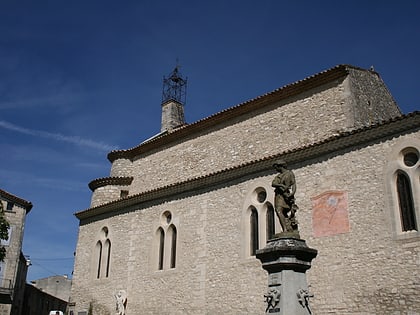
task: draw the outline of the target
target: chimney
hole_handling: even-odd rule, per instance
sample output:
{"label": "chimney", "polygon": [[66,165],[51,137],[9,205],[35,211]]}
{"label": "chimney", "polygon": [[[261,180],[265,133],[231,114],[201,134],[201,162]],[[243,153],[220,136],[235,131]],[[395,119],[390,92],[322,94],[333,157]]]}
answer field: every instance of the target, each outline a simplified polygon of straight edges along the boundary
{"label": "chimney", "polygon": [[169,74],[168,79],[164,77],[163,82],[162,105],[162,109],[161,132],[170,131],[179,127],[185,124],[184,112],[184,108],[186,97],[186,93],[187,79],[182,78],[179,72],[178,66],[176,66],[174,70]]}

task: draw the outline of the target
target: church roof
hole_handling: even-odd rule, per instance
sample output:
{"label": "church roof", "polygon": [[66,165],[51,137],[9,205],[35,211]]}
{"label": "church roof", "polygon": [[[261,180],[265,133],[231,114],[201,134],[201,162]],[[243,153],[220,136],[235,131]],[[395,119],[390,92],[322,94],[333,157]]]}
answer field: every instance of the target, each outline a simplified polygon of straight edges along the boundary
{"label": "church roof", "polygon": [[133,148],[125,150],[114,150],[108,154],[108,159],[112,162],[119,158],[132,159],[141,154],[160,147],[171,142],[190,135],[196,132],[200,132],[204,129],[212,127],[217,124],[246,113],[251,112],[264,106],[299,94],[313,88],[320,86],[348,75],[350,69],[355,69],[363,71],[376,72],[349,65],[338,65],[334,67],[277,89],[219,112],[190,124],[185,125],[170,132],[164,133],[140,144]]}
{"label": "church roof", "polygon": [[221,184],[227,181],[237,179],[252,174],[271,171],[273,162],[280,158],[284,159],[291,166],[301,163],[308,163],[309,160],[320,156],[341,154],[343,150],[351,147],[375,143],[405,133],[420,129],[420,112],[417,111],[406,115],[402,115],[386,121],[382,121],[372,125],[340,133],[318,142],[294,149],[281,152],[275,155],[271,155],[212,173],[154,189],[94,207],[75,213],[76,217],[81,220],[90,218],[100,214],[110,213],[116,211],[123,211],[128,207],[142,203],[174,198],[181,193],[186,193],[196,191],[201,188]]}

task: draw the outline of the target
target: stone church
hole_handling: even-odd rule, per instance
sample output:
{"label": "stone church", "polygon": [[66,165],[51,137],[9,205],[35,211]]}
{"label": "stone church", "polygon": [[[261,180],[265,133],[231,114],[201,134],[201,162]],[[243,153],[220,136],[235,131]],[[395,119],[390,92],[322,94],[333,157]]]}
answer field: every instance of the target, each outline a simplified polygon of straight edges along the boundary
{"label": "stone church", "polygon": [[189,124],[184,121],[182,90],[186,83],[176,68],[164,83],[168,88],[162,102],[162,128],[159,134],[130,149],[113,151],[107,155],[111,164],[109,176],[95,179],[88,185],[93,193],[90,207],[75,214],[80,221],[69,314],[195,314],[264,314],[267,276],[255,254],[281,228],[274,212],[274,193],[271,183],[274,176],[273,161],[284,159],[295,175],[297,184],[296,199],[300,237],[319,252],[307,274],[312,296],[310,303],[314,314],[420,314],[420,112],[403,114],[377,72],[348,65],[339,65]]}

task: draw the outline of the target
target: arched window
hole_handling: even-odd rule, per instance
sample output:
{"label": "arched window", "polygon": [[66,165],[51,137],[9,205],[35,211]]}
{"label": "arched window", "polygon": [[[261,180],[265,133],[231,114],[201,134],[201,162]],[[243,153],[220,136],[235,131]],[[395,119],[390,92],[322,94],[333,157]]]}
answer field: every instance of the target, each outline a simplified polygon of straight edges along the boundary
{"label": "arched window", "polygon": [[104,251],[106,255],[106,262],[105,277],[109,277],[110,265],[111,246],[111,243],[109,239],[108,238],[105,242],[105,251]]}
{"label": "arched window", "polygon": [[392,225],[394,238],[399,239],[405,239],[415,237],[420,237],[419,225],[420,213],[420,140],[416,138],[408,138],[406,139],[401,139],[393,148],[388,158],[388,162],[386,168],[387,199],[390,212],[390,221]]}
{"label": "arched window", "polygon": [[96,278],[99,279],[103,277],[109,277],[110,273],[111,255],[111,241],[109,238],[109,232],[107,227],[103,227],[100,232],[95,248],[95,252]]}
{"label": "arched window", "polygon": [[163,269],[164,255],[164,249],[165,237],[163,229],[160,227],[158,230],[159,243],[158,258],[158,270],[162,270]]}
{"label": "arched window", "polygon": [[408,231],[417,230],[417,226],[416,219],[415,210],[413,201],[412,190],[409,178],[405,172],[399,171],[397,174],[397,186],[398,198],[400,210],[400,214],[401,224],[402,231]]}
{"label": "arched window", "polygon": [[244,200],[244,206],[242,214],[242,228],[243,238],[241,241],[241,257],[248,258],[255,256],[257,251],[258,250],[265,247],[268,241],[273,238],[276,233],[276,229],[280,229],[280,226],[276,219],[275,212],[272,202],[274,199],[274,190],[264,182],[264,185],[254,186],[249,191]]}
{"label": "arched window", "polygon": [[176,226],[172,225],[169,227],[169,231],[168,235],[170,238],[171,242],[171,246],[170,251],[171,251],[170,258],[170,268],[175,268],[176,262],[176,252],[177,234]]}
{"label": "arched window", "polygon": [[96,249],[97,263],[97,277],[99,280],[101,271],[102,257],[102,245],[101,241],[98,241],[96,245]]}
{"label": "arched window", "polygon": [[178,233],[172,213],[166,210],[161,216],[160,225],[157,230],[156,237],[155,246],[158,246],[157,265],[158,270],[172,269],[176,267],[176,258],[177,243]]}
{"label": "arched window", "polygon": [[270,204],[267,205],[266,220],[267,223],[266,228],[266,232],[267,238],[265,239],[269,240],[272,239],[275,234],[275,222],[274,207]]}
{"label": "arched window", "polygon": [[255,256],[256,252],[259,248],[259,231],[258,224],[259,226],[258,217],[258,213],[255,207],[251,207],[250,224],[250,252],[251,256]]}

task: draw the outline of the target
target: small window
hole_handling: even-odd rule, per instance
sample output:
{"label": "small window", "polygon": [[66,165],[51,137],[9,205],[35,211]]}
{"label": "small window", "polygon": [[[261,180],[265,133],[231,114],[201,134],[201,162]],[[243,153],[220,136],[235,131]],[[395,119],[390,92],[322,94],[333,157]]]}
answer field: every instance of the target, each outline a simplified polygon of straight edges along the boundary
{"label": "small window", "polygon": [[99,279],[101,274],[102,256],[102,243],[99,241],[98,240],[96,247],[97,254],[98,258],[97,265],[97,279]]}
{"label": "small window", "polygon": [[266,200],[267,194],[265,190],[260,190],[262,191],[258,192],[257,197],[258,202],[262,203]]}
{"label": "small window", "polygon": [[410,231],[417,230],[417,226],[416,222],[415,211],[413,200],[412,191],[409,178],[404,172],[399,172],[397,176],[397,189],[400,208],[400,215],[401,219],[402,231]]}
{"label": "small window", "polygon": [[258,213],[257,211],[253,206],[251,210],[250,221],[250,252],[251,256],[255,256],[256,252],[259,248],[259,241],[258,220]]}
{"label": "small window", "polygon": [[111,246],[111,243],[109,239],[108,238],[105,242],[105,252],[107,255],[106,268],[105,272],[106,271],[105,277],[109,277],[110,265]]}
{"label": "small window", "polygon": [[11,211],[13,210],[14,203],[12,202],[7,202],[7,205],[6,210]]}
{"label": "small window", "polygon": [[164,232],[162,228],[159,228],[158,232],[159,236],[159,247],[158,254],[159,252],[158,263],[158,270],[163,270],[164,256],[164,249],[165,237]]}
{"label": "small window", "polygon": [[176,264],[176,254],[177,236],[177,231],[175,227],[175,226],[172,225],[170,228],[171,244],[171,253],[170,268],[175,268]]}
{"label": "small window", "polygon": [[8,238],[7,240],[3,239],[0,240],[0,245],[5,246],[9,246],[11,241],[12,234],[12,230],[13,228],[11,225],[8,229]]}
{"label": "small window", "polygon": [[419,159],[418,152],[412,151],[411,152],[407,152],[403,157],[404,161],[404,164],[409,167],[415,166]]}
{"label": "small window", "polygon": [[164,220],[162,220],[164,224],[167,223],[165,224],[170,224],[172,219],[172,215],[171,212],[167,211],[165,211],[162,216],[162,219]]}
{"label": "small window", "polygon": [[129,193],[129,191],[127,190],[121,190],[120,193],[120,198],[124,198],[128,197]]}
{"label": "small window", "polygon": [[270,203],[267,208],[266,219],[267,224],[266,227],[266,232],[267,236],[266,239],[268,240],[272,239],[275,234],[275,220],[274,209],[272,205]]}

